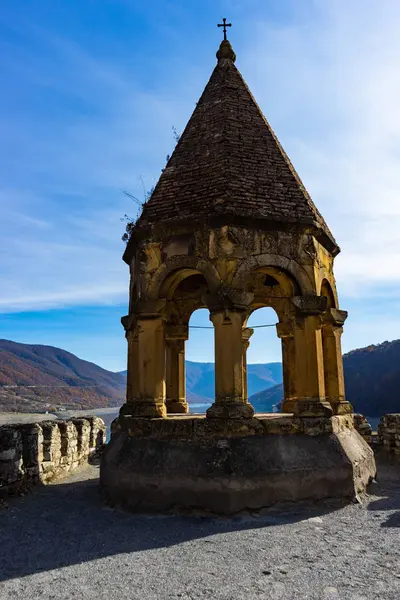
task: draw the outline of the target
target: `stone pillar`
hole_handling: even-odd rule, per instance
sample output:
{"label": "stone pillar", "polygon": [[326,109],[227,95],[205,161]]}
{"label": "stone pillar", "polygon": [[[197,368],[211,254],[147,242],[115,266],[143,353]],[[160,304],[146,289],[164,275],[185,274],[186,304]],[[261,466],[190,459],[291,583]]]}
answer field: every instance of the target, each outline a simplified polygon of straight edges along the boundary
{"label": "stone pillar", "polygon": [[250,343],[250,337],[254,334],[254,329],[246,327],[242,329],[242,357],[243,379],[243,397],[244,401],[248,401],[248,390],[247,369],[247,351],[249,347]]}
{"label": "stone pillar", "polygon": [[132,415],[132,404],[138,400],[139,396],[139,377],[140,373],[139,366],[139,349],[137,320],[136,315],[131,314],[123,317],[121,321],[125,329],[125,335],[127,342],[127,375],[126,398],[126,403],[120,408],[120,415]]}
{"label": "stone pillar", "polygon": [[343,330],[343,324],[347,316],[347,312],[335,309],[329,309],[324,315],[323,320],[322,337],[324,368],[325,394],[333,409],[333,413],[337,415],[344,414],[348,414],[353,412],[353,407],[345,398],[345,389],[344,382],[343,363],[341,347],[341,337]]}
{"label": "stone pillar", "polygon": [[189,406],[186,400],[186,384],[185,361],[185,343],[188,338],[188,326],[179,326],[173,327],[169,326],[167,329],[166,340],[166,407],[167,413],[189,413]]}
{"label": "stone pillar", "polygon": [[139,396],[138,401],[134,403],[136,416],[153,417],[166,417],[165,396],[165,337],[163,320],[161,316],[154,316],[148,317],[138,316],[138,352],[139,356],[138,365],[140,374],[139,381]]}
{"label": "stone pillar", "polygon": [[251,418],[254,414],[254,409],[244,398],[243,373],[243,351],[242,328],[245,315],[244,311],[226,308],[211,313],[210,319],[213,323],[214,327],[215,351],[215,373],[216,395],[214,404],[207,411],[207,418]]}
{"label": "stone pillar", "polygon": [[310,295],[306,296],[298,296],[291,298],[296,310],[296,314],[294,326],[295,362],[297,401],[295,405],[295,415],[309,417],[332,416],[332,409],[330,403],[326,400],[325,394],[324,366],[321,328],[323,323],[322,316],[327,306],[327,298],[323,296]]}
{"label": "stone pillar", "polygon": [[127,402],[120,410],[120,416],[150,417],[166,417],[165,396],[165,342],[164,323],[160,314],[145,314],[131,315],[121,319],[127,331],[128,347],[128,369]]}
{"label": "stone pillar", "polygon": [[278,337],[281,339],[282,351],[283,389],[284,393],[282,405],[282,412],[291,413],[295,413],[296,411],[297,398],[296,381],[296,361],[295,350],[294,327],[292,322],[279,322],[276,326]]}
{"label": "stone pillar", "polygon": [[126,399],[127,403],[132,402],[139,396],[139,378],[140,374],[139,367],[139,344],[138,329],[136,325],[133,330],[132,328],[126,332],[126,337],[128,345],[127,364],[127,395]]}
{"label": "stone pillar", "polygon": [[323,359],[322,340],[321,330],[322,322],[320,315],[306,315],[296,318],[294,335],[295,341],[296,383],[298,398],[295,408],[295,414],[302,416],[332,416],[332,410],[330,403],[325,398],[325,389]]}

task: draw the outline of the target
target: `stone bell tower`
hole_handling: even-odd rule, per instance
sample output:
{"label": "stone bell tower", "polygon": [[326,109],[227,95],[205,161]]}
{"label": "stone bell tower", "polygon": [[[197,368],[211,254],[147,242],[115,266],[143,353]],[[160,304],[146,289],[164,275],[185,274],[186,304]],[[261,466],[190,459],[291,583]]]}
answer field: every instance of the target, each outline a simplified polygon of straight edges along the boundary
{"label": "stone bell tower", "polygon": [[[340,338],[347,313],[339,308],[332,263],[340,249],[235,65],[236,56],[225,34],[217,54],[217,65],[167,165],[133,229],[124,256],[131,274],[129,315],[122,319],[128,343],[128,374],[127,397],[103,461],[101,482],[108,498],[141,507],[195,506],[231,513],[249,505],[263,506],[279,500],[336,495],[354,495],[375,473],[372,452],[354,430],[351,405],[345,399]],[[282,415],[256,415],[247,398],[246,355],[252,331],[245,325],[252,311],[265,306],[272,307],[278,316],[277,333],[282,343],[284,398]],[[205,416],[189,416],[185,392],[185,344],[190,316],[197,308],[208,308],[214,328],[215,348],[215,400]],[[222,459],[227,471],[214,466]],[[275,472],[272,486],[268,469]],[[352,465],[358,463],[357,477]],[[154,486],[151,493],[145,481]]]}

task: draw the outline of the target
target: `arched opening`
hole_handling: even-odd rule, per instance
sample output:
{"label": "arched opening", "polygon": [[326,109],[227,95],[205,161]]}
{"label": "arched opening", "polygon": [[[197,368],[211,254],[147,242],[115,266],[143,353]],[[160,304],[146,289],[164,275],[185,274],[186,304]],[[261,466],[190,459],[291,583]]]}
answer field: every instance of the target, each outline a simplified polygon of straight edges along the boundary
{"label": "arched opening", "polygon": [[336,308],[336,304],[335,297],[333,290],[329,282],[325,279],[324,279],[321,286],[321,296],[323,296],[327,298],[327,308]]}
{"label": "arched opening", "polygon": [[241,312],[230,308],[228,303],[223,311],[213,312],[212,324],[209,318],[209,311],[205,307],[205,298],[210,292],[207,280],[203,274],[190,267],[183,267],[170,272],[160,286],[160,297],[166,299],[165,356],[166,407],[168,413],[190,412],[203,414],[213,404],[213,412],[219,416],[224,411],[245,411],[250,414],[250,407],[242,409],[243,400],[249,400],[256,412],[278,412],[284,395],[287,409],[287,399],[295,400],[293,389],[294,374],[293,334],[289,331],[295,311],[291,298],[299,293],[299,286],[290,274],[280,268],[263,266],[249,273],[245,290],[252,300],[247,317],[242,321]]}
{"label": "arched opening", "polygon": [[208,290],[208,284],[204,275],[195,269],[184,267],[186,268],[177,269],[169,273],[160,286],[159,291],[159,297],[177,301],[183,298],[196,296],[200,298],[202,294]]}
{"label": "arched opening", "polygon": [[[252,312],[243,329],[243,362],[245,389],[244,394],[252,405],[257,413],[278,412],[283,396],[282,371],[282,355],[281,342],[277,336],[276,325],[279,319],[274,309],[270,307],[260,307]],[[265,276],[273,278],[270,274]]]}
{"label": "arched opening", "polygon": [[188,340],[186,344],[186,395],[189,406],[189,412],[193,414],[199,413],[203,414],[213,404],[215,397],[215,375],[214,352],[214,333],[213,326],[209,318],[209,309],[202,308],[194,311],[191,316],[189,322]]}
{"label": "arched opening", "polygon": [[[294,387],[295,379],[294,371],[295,367],[294,342],[292,329],[295,310],[292,298],[301,294],[300,286],[291,273],[281,268],[273,266],[264,266],[256,269],[247,275],[246,291],[253,294],[250,316],[246,324],[249,329],[253,323],[254,327],[248,358],[249,363],[254,360],[265,365],[263,375],[266,381],[263,389],[254,393],[251,388],[252,380],[250,372],[247,378],[248,384],[248,397],[256,412],[278,412],[282,410],[292,412],[296,394]],[[261,328],[256,325],[275,324],[275,327]],[[261,371],[263,367],[255,367]]]}
{"label": "arched opening", "polygon": [[165,371],[166,395],[166,405],[167,413],[187,413],[194,399],[190,389],[187,389],[186,372],[188,365],[191,372],[193,369],[191,364],[187,365],[187,353],[188,349],[187,342],[189,338],[189,321],[193,312],[204,307],[204,297],[208,292],[208,285],[204,276],[195,270],[184,268],[172,272],[162,285],[159,292],[166,298],[166,317],[165,337],[166,367]]}
{"label": "arched opening", "polygon": [[246,290],[254,294],[254,304],[259,306],[268,304],[270,306],[274,302],[278,304],[277,312],[279,312],[279,301],[290,298],[301,293],[299,284],[290,273],[280,268],[264,266],[257,269],[248,274],[246,282]]}
{"label": "arched opening", "polygon": [[341,339],[342,327],[335,322],[333,318],[330,310],[337,307],[333,290],[329,282],[324,278],[321,287],[321,295],[327,297],[327,313],[322,330],[322,349],[323,359],[324,377],[325,397],[330,403],[335,413],[338,405],[343,404],[345,400],[343,367],[341,345]]}

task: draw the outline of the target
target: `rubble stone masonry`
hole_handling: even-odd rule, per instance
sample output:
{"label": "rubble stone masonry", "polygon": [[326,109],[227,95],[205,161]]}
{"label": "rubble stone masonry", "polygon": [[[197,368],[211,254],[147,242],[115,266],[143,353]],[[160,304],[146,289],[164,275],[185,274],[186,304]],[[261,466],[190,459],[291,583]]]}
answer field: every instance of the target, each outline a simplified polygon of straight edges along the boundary
{"label": "rubble stone masonry", "polygon": [[26,485],[47,482],[55,478],[61,477],[87,461],[91,455],[101,450],[105,443],[106,435],[106,428],[103,420],[97,417],[88,417],[79,419],[46,421],[38,423],[0,426],[0,496],[15,491]]}
{"label": "rubble stone masonry", "polygon": [[378,442],[381,448],[387,452],[395,455],[400,456],[400,413],[388,414],[383,416],[380,421],[378,428]]}
{"label": "rubble stone masonry", "polygon": [[372,428],[370,424],[367,420],[366,417],[358,413],[354,413],[354,424],[355,428],[358,432],[369,445],[372,445]]}

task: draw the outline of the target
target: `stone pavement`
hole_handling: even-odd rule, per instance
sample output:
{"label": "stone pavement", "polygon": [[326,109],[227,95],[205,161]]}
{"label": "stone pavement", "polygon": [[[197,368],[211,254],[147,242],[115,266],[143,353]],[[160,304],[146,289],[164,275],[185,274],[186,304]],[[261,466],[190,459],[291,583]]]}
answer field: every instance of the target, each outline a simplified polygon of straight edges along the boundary
{"label": "stone pavement", "polygon": [[90,466],[58,483],[34,489],[28,496],[12,499],[7,509],[0,509],[0,600],[11,599],[119,599],[143,600],[164,599],[194,600],[203,599],[285,599],[397,600],[400,596],[400,464],[396,466],[380,465],[380,479],[364,505],[353,504],[346,506],[306,505],[269,510],[260,516],[246,514],[230,519],[178,516],[147,516],[133,515],[102,507],[97,490],[98,467]]}

